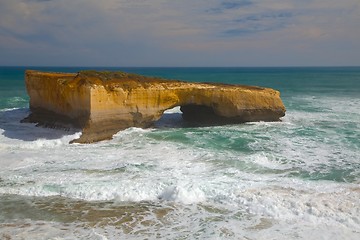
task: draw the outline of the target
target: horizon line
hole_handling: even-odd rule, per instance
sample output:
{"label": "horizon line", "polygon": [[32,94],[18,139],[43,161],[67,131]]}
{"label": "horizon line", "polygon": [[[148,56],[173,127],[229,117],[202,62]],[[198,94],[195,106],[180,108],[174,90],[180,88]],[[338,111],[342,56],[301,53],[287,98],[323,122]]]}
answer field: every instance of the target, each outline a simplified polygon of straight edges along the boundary
{"label": "horizon line", "polygon": [[32,68],[30,67],[39,68],[62,68],[60,67],[67,68],[337,68],[342,67],[347,68],[360,67],[360,65],[325,65],[321,66],[321,65],[316,66],[302,65],[280,66],[102,66],[98,65],[90,66],[84,66],[78,65],[74,66],[58,65],[0,65],[0,67],[23,67]]}

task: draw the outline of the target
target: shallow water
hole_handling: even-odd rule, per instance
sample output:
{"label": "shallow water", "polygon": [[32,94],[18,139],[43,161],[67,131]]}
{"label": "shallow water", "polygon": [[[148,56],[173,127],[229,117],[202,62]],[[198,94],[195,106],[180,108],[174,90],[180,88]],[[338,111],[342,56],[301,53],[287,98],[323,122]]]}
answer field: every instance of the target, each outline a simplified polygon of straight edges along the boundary
{"label": "shallow water", "polygon": [[[28,113],[27,98],[21,77],[23,68],[10,69],[2,68],[0,76],[0,92],[7,94],[0,97],[0,208],[0,237],[7,239],[142,239],[146,238],[183,239],[360,239],[360,93],[360,68],[258,69],[254,68],[186,69],[152,68],[127,70],[144,74],[194,81],[217,81],[273,87],[280,90],[287,109],[286,115],[281,122],[267,123],[263,122],[209,127],[192,127],[183,122],[178,108],[168,111],[153,129],[131,128],[120,132],[111,140],[89,145],[67,144],[80,135],[76,130],[66,131],[36,127],[32,124],[19,123]],[[76,69],[67,68],[62,70],[72,71]]]}

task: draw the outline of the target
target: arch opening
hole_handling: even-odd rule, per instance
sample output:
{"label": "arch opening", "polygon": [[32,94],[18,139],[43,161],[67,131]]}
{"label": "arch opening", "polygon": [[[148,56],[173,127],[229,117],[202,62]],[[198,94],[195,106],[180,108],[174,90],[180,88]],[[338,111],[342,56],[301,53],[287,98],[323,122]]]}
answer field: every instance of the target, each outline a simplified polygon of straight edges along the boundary
{"label": "arch opening", "polygon": [[169,127],[176,127],[180,128],[185,127],[193,127],[212,126],[229,124],[238,123],[239,121],[238,119],[230,118],[223,117],[218,115],[214,112],[213,108],[205,105],[186,104],[188,105],[183,105],[172,108],[165,111],[160,119],[154,124],[156,128]]}
{"label": "arch opening", "polygon": [[214,112],[213,108],[208,106],[202,105],[195,105],[192,104],[188,105],[184,105],[180,107],[180,111],[182,112],[182,117],[185,121],[190,122],[202,124],[211,124],[220,123],[224,118],[218,115]]}

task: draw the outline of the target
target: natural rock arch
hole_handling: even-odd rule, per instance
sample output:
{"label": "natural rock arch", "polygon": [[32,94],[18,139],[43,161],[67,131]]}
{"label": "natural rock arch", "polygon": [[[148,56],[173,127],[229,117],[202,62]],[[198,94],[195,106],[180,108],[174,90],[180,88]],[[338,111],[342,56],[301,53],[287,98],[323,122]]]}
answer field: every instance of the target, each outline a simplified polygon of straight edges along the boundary
{"label": "natural rock arch", "polygon": [[30,97],[30,108],[32,112],[26,121],[42,123],[48,125],[55,124],[70,123],[82,129],[82,136],[72,142],[87,143],[109,139],[117,132],[128,127],[148,127],[161,118],[165,110],[180,106],[184,114],[184,118],[195,120],[197,117],[214,118],[214,123],[240,123],[250,121],[278,121],[285,113],[285,108],[280,98],[280,93],[273,89],[249,86],[185,82],[144,76],[120,72],[106,72],[86,71],[75,74],[63,73],[47,73],[28,70],[26,74],[26,84],[28,93]]}

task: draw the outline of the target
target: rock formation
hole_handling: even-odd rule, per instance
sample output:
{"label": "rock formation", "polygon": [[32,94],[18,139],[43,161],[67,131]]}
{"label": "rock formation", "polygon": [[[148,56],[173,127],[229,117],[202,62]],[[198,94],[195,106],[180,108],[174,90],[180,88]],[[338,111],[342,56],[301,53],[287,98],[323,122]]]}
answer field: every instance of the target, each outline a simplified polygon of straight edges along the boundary
{"label": "rock formation", "polygon": [[82,134],[80,138],[72,141],[80,143],[89,143],[109,139],[119,131],[131,127],[149,127],[161,117],[165,110],[180,106],[185,119],[192,120],[211,119],[215,122],[222,123],[239,123],[251,121],[278,121],[280,117],[285,116],[285,108],[280,98],[279,92],[273,89],[249,86],[185,82],[144,76],[121,72],[108,72],[82,71],[78,73],[53,73],[28,70],[25,78],[27,90],[30,97],[30,107],[31,113],[24,121],[35,122],[45,126],[54,127],[68,124],[82,129]]}

